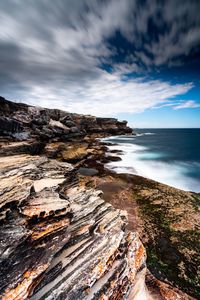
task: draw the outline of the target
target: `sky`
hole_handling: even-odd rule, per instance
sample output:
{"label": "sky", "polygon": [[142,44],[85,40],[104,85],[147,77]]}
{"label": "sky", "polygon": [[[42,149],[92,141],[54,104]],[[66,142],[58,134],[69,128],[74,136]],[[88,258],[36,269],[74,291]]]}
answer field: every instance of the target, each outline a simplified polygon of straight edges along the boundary
{"label": "sky", "polygon": [[200,127],[200,0],[67,0],[0,0],[0,95],[10,100],[51,108],[57,108],[72,112],[110,117],[110,116],[128,120],[130,126],[138,128],[153,128]]}

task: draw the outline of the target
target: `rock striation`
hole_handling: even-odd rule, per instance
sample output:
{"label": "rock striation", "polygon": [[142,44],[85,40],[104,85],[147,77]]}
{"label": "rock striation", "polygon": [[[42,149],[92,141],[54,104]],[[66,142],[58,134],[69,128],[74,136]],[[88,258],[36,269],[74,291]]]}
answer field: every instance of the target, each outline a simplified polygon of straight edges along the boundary
{"label": "rock striation", "polygon": [[[120,158],[106,153],[107,146],[95,138],[108,135],[131,134],[132,132],[125,121],[121,122],[113,118],[100,118],[69,113],[60,110],[40,108],[12,102],[0,97],[0,300],[42,300],[46,299],[71,300],[153,300],[187,300],[195,299],[175,288],[163,278],[165,283],[158,280],[146,269],[146,252],[138,236],[138,230],[142,239],[144,231],[150,244],[143,239],[150,257],[149,247],[155,244],[158,251],[164,252],[158,244],[153,243],[152,237],[158,235],[163,227],[160,210],[155,219],[159,227],[154,226],[154,219],[146,213],[154,213],[155,209],[149,201],[154,201],[154,193],[142,202],[145,192],[145,181],[150,186],[148,180],[124,174],[118,175],[104,168],[104,164],[111,160],[117,160]],[[140,219],[137,210],[145,204],[144,217]],[[195,195],[194,204],[197,210],[198,200]],[[164,193],[163,200],[169,200]],[[166,201],[162,204],[165,210]],[[189,289],[190,294],[197,296]],[[155,202],[157,210],[159,202]],[[160,264],[158,274],[162,270]],[[165,191],[163,185],[160,191]],[[175,227],[180,226],[176,221]],[[156,264],[160,262],[158,257]]]}
{"label": "rock striation", "polygon": [[70,164],[49,159],[44,156],[35,156],[23,155],[0,157],[0,220],[1,224],[0,239],[0,296],[1,300],[46,299],[136,299],[138,292],[145,291],[144,281],[145,277],[145,264],[146,256],[144,248],[136,232],[131,232],[126,229],[127,223],[126,212],[114,208],[103,200],[101,196],[101,191],[86,188],[80,185],[76,171]]}
{"label": "rock striation", "polygon": [[38,107],[29,106],[25,104],[12,102],[0,97],[0,134],[11,138],[15,140],[40,140],[47,141],[55,139],[64,140],[70,140],[74,138],[83,137],[87,135],[99,135],[103,136],[111,134],[123,134],[132,133],[132,129],[127,126],[127,121],[121,121],[121,122],[114,118],[100,118],[89,115],[83,115],[71,113],[56,109],[49,109]]}

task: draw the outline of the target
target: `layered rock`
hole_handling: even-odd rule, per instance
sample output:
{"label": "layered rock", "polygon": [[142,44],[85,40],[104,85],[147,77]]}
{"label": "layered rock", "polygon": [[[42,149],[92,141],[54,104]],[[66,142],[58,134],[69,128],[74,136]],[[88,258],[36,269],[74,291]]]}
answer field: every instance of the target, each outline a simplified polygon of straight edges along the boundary
{"label": "layered rock", "polygon": [[[160,194],[166,190],[164,186],[137,176],[118,175],[105,170],[103,164],[110,160],[120,158],[105,154],[106,146],[93,138],[100,136],[131,133],[131,129],[126,126],[126,122],[120,122],[112,118],[99,118],[68,113],[60,110],[38,108],[19,103],[13,103],[0,97],[0,258],[0,299],[6,300],[41,299],[88,299],[144,300],[148,299],[171,300],[193,299],[168,283],[174,283],[161,276],[163,265],[159,255],[155,260],[154,252],[149,251],[152,247],[162,254],[167,251],[153,238],[159,236],[171,253],[171,242],[175,244],[178,240],[166,240],[163,229],[169,218],[162,219],[163,215],[162,210],[167,211],[166,205],[172,203],[171,212],[175,209],[179,209],[179,204],[186,206],[192,198],[192,205],[198,210],[199,195],[184,198],[182,191],[175,208],[173,198],[177,193],[164,192],[161,199]],[[178,274],[174,272],[173,254],[166,269],[166,278],[168,273],[167,269],[189,285],[183,289],[196,297],[198,291],[197,283],[186,281],[183,264],[179,264],[182,273]],[[158,280],[148,272],[147,277],[145,264],[146,256],[144,248],[136,232],[139,231],[147,248],[150,260],[154,259],[157,267],[150,270],[158,277],[163,279],[165,283]],[[185,254],[185,247],[181,254],[185,262],[189,256],[189,270],[193,271],[191,278],[197,277],[196,267],[191,269],[191,257],[196,257],[198,244],[195,243],[196,233],[192,239],[193,249]],[[180,240],[188,243],[192,229],[188,220],[173,219],[173,232],[188,227],[186,238]],[[144,205],[142,220],[138,215],[138,211]],[[166,227],[167,237],[171,228]],[[144,277],[151,294],[147,291]],[[105,192],[102,197],[100,189]],[[152,183],[153,191],[149,191]],[[128,213],[119,209],[125,209]],[[162,203],[162,208],[158,207]]]}
{"label": "layered rock", "polygon": [[14,103],[5,99],[0,96],[0,105],[1,109],[0,114],[0,135],[8,136],[13,138],[16,140],[39,140],[48,141],[53,139],[66,140],[71,140],[72,138],[83,137],[87,135],[96,135],[121,134],[132,133],[132,129],[128,127],[126,121],[121,122],[113,118],[99,118],[88,115],[83,115],[66,112],[56,109],[47,109],[39,107],[35,107],[20,103]]}
{"label": "layered rock", "polygon": [[87,189],[79,184],[76,172],[70,164],[48,159],[43,156],[18,155],[10,157],[0,157],[0,205],[1,213],[0,250],[1,254],[0,267],[0,294],[2,300],[43,299],[137,299],[138,291],[145,290],[144,285],[145,263],[145,250],[138,237],[138,233],[126,231],[127,219],[125,212],[114,208],[103,200],[100,191],[92,189]]}

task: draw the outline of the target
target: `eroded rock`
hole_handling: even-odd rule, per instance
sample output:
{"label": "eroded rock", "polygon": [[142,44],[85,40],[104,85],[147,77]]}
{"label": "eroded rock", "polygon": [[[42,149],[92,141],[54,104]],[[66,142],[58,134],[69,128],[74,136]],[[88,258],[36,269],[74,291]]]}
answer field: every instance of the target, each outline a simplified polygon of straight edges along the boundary
{"label": "eroded rock", "polygon": [[[136,280],[145,269],[145,251],[137,233],[126,231],[127,219],[126,212],[115,209],[101,198],[101,192],[93,189],[86,189],[80,186],[75,171],[71,165],[44,157],[38,156],[19,155],[10,157],[1,157],[0,166],[1,223],[0,246],[1,255],[0,268],[0,294],[2,300],[45,299],[127,299],[133,292],[137,295]],[[144,275],[142,283],[144,286]]]}
{"label": "eroded rock", "polygon": [[132,129],[128,127],[125,121],[121,122],[113,118],[99,118],[88,115],[82,115],[66,112],[56,109],[47,109],[39,107],[34,107],[21,103],[15,103],[7,100],[0,96],[0,104],[1,108],[0,117],[0,134],[8,135],[15,140],[26,140],[27,138],[31,139],[47,141],[58,138],[61,140],[70,140],[73,138],[81,137],[93,134],[104,136],[110,134],[132,134]]}

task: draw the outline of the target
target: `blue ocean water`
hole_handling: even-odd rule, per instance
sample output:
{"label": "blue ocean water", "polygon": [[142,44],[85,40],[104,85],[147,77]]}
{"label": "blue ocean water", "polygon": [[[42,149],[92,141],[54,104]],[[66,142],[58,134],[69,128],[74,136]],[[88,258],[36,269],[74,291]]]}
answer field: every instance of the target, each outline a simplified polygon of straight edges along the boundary
{"label": "blue ocean water", "polygon": [[124,151],[121,156],[122,161],[109,163],[107,166],[119,173],[123,172],[140,175],[184,190],[191,191],[200,192],[200,129],[136,129],[136,136],[117,136],[104,139],[104,141],[108,141],[114,144],[108,147],[111,149],[118,149]]}

